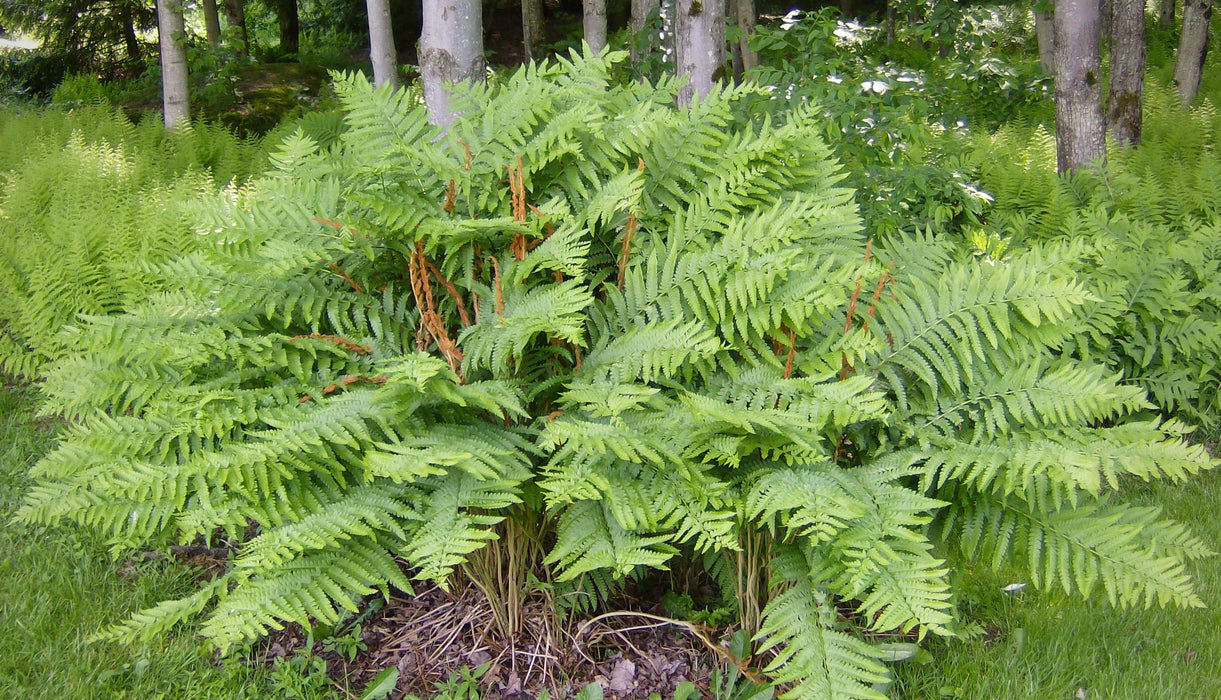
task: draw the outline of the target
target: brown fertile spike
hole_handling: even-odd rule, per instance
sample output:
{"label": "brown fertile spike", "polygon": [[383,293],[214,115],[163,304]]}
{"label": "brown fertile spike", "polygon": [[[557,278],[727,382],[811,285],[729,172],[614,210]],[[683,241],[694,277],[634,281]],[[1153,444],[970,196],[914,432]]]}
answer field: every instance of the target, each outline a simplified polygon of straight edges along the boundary
{"label": "brown fertile spike", "polygon": [[792,375],[795,353],[795,332],[790,328],[788,332],[789,340],[788,353],[787,355],[783,377],[785,379],[789,379]]}
{"label": "brown fertile spike", "polygon": [[496,311],[498,315],[503,317],[504,313],[504,302],[501,281],[497,259],[494,256],[490,258],[493,268],[493,277],[495,296]]}
{"label": "brown fertile spike", "polygon": [[287,342],[297,342],[301,340],[308,339],[323,340],[334,344],[352,352],[362,355],[370,354],[373,351],[369,348],[337,335],[329,335],[317,333],[312,333],[307,335],[300,335],[289,338]]}
{"label": "brown fertile spike", "polygon": [[359,294],[363,294],[364,292],[362,287],[348,275],[336,264],[332,264],[328,267],[330,269],[338,274]]}
{"label": "brown fertile spike", "polygon": [[463,297],[455,285],[442,275],[438,268],[432,262],[425,260],[425,262],[432,275],[440,282],[456,303],[460,319],[465,327],[472,325],[470,317],[467,311]]}
{"label": "brown fertile spike", "polygon": [[620,290],[624,289],[626,270],[629,258],[630,248],[631,242],[636,232],[637,225],[635,212],[633,210],[629,215],[621,248],[621,254],[618,267],[617,283]]}

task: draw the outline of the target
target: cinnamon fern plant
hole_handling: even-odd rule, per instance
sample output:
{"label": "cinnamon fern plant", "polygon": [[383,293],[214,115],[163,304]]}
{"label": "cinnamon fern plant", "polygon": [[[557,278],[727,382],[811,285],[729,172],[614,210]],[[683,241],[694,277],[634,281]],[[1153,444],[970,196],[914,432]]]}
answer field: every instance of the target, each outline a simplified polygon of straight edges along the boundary
{"label": "cinnamon fern plant", "polygon": [[108,532],[117,552],[158,542],[226,538],[236,545],[228,570],[185,599],[165,601],[104,633],[119,639],[147,638],[198,615],[203,635],[225,650],[287,624],[333,621],[370,595],[412,590],[413,581],[447,582],[460,568],[491,591],[477,564],[532,524],[544,575],[576,595],[602,596],[624,578],[686,558],[706,564],[737,597],[767,673],[793,698],[877,698],[888,674],[871,633],[951,634],[956,629],[948,547],[995,562],[1027,561],[1033,582],[1130,604],[1200,605],[1183,565],[1208,549],[1181,526],[1118,498],[1132,478],[1184,478],[1212,463],[1183,440],[1184,426],[1147,417],[1145,396],[1099,367],[1060,356],[1090,295],[1068,270],[1072,251],[1050,246],[992,265],[925,237],[875,247],[862,239],[852,197],[821,140],[818,113],[798,107],[781,122],[734,117],[750,86],[719,91],[689,109],[675,109],[675,83],[610,85],[612,54],[528,67],[495,88],[471,87],[450,130],[437,129],[410,93],[371,89],[359,75],[337,79],[349,129],[328,148],[299,133],[283,142],[272,173],[194,207],[201,250],[158,269],[168,289],[125,315],[94,318],[75,338],[79,353],[49,372],[47,410],[75,418],[60,447],[33,468],[38,480],[18,517],[28,522],[75,521]]}

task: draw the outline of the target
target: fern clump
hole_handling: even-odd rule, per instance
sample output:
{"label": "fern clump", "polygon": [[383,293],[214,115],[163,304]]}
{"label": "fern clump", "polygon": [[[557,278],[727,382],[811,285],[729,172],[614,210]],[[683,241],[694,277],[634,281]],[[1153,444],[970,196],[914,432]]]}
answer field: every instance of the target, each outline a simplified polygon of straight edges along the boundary
{"label": "fern clump", "polygon": [[[328,148],[301,134],[285,140],[268,175],[194,207],[200,250],[159,268],[176,285],[124,314],[93,318],[75,339],[80,352],[48,373],[46,409],[78,418],[60,446],[33,469],[38,480],[18,516],[27,522],[75,521],[109,532],[116,549],[225,535],[238,543],[229,571],[186,599],[164,602],[106,633],[122,639],[143,638],[201,614],[203,634],[224,650],[291,622],[333,621],[367,595],[410,589],[412,579],[445,582],[525,511],[547,525],[545,564],[554,583],[604,595],[621,578],[689,556],[704,562],[731,588],[746,567],[769,571],[770,588],[738,586],[743,618],[770,659],[765,669],[797,698],[875,697],[888,672],[862,631],[954,632],[947,544],[1000,561],[1025,556],[1036,582],[1088,593],[1100,584],[1115,601],[1198,604],[1182,563],[1208,550],[1181,527],[1108,499],[1130,476],[1179,478],[1212,465],[1201,450],[1184,445],[1180,425],[1128,420],[1146,406],[1142,394],[1098,367],[1059,358],[1089,292],[1065,271],[1067,252],[1047,248],[993,267],[932,239],[912,238],[876,251],[861,237],[853,199],[819,138],[819,115],[797,108],[781,123],[733,116],[750,86],[716,92],[691,109],[675,109],[676,84],[610,86],[611,54],[525,68],[498,88],[471,87],[450,130],[436,129],[409,95],[371,89],[359,75],[337,80],[349,128]],[[849,601],[858,613],[846,624],[839,611]]]}
{"label": "fern clump", "polygon": [[106,315],[127,309],[160,287],[147,268],[195,251],[197,239],[180,204],[201,191],[215,190],[214,177],[223,182],[248,176],[262,162],[257,143],[240,140],[221,128],[198,124],[187,130],[168,132],[155,120],[134,126],[121,112],[108,106],[92,106],[77,111],[0,109],[0,269],[0,373],[39,378],[47,364],[64,355],[73,342],[63,331],[83,315]]}

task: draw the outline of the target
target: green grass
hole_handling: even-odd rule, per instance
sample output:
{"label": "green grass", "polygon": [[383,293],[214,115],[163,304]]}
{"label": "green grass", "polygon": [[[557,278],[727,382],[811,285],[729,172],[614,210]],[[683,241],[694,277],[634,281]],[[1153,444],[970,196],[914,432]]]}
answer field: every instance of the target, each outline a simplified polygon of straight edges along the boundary
{"label": "green grass", "polygon": [[[1089,700],[1216,700],[1221,694],[1221,558],[1215,557],[1196,562],[1192,569],[1198,592],[1208,607],[1201,610],[1110,608],[1099,590],[1089,601],[1027,589],[1012,595],[1000,591],[1006,584],[1029,581],[1018,574],[1002,575],[983,569],[963,572],[967,600],[961,605],[968,618],[984,626],[988,634],[971,640],[939,640],[929,645],[933,660],[925,666],[910,664],[898,667],[893,697],[901,699],[948,698],[1011,700],[1051,700],[1076,698],[1082,688]],[[1133,502],[1161,505],[1168,516],[1189,523],[1195,532],[1216,549],[1221,549],[1221,475],[1215,472],[1195,478],[1185,486],[1132,484]]]}
{"label": "green grass", "polygon": [[234,663],[221,667],[201,643],[186,632],[143,646],[127,648],[111,644],[86,643],[90,634],[138,609],[185,591],[192,572],[182,566],[162,561],[128,563],[111,561],[98,538],[73,527],[30,527],[10,521],[27,485],[26,470],[53,442],[55,426],[33,418],[36,395],[31,389],[0,388],[0,546],[0,698],[114,698],[153,699],[262,697],[263,675]]}

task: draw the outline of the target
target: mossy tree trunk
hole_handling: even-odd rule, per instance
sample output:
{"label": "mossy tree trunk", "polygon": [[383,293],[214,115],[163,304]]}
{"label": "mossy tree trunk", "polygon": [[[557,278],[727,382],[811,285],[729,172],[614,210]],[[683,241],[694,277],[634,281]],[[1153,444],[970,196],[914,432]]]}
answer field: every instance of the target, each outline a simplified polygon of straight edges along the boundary
{"label": "mossy tree trunk", "polygon": [[714,83],[723,76],[725,63],[725,0],[676,0],[675,49],[678,76],[686,78],[686,85],[680,90],[678,98],[679,104],[684,106],[690,104],[692,100],[700,100],[710,92]]}
{"label": "mossy tree trunk", "polygon": [[1146,54],[1144,0],[1114,0],[1114,14],[1112,19],[1111,54],[1111,66],[1107,112],[1107,126],[1118,143],[1133,146],[1141,143],[1142,119],[1143,83]]}
{"label": "mossy tree trunk", "polygon": [[1105,126],[1101,104],[1099,40],[1099,0],[1060,0],[1055,7],[1055,95],[1057,158],[1057,170],[1062,173],[1076,170],[1105,159]]}
{"label": "mossy tree trunk", "polygon": [[430,112],[430,119],[434,124],[447,125],[451,123],[455,115],[451,107],[446,85],[467,80],[483,80],[485,76],[483,51],[482,8],[478,0],[423,0],[423,26],[419,46],[419,62],[426,103]]}
{"label": "mossy tree trunk", "polygon": [[1198,91],[1208,47],[1208,34],[1213,0],[1185,0],[1182,23],[1174,73],[1174,83],[1185,104],[1191,103]]}
{"label": "mossy tree trunk", "polygon": [[172,128],[189,122],[188,79],[183,8],[183,0],[157,0],[158,22],[162,75],[163,106],[164,120],[167,128]]}
{"label": "mossy tree trunk", "polygon": [[392,22],[388,0],[367,0],[367,11],[369,26],[370,54],[374,75],[374,85],[379,86],[389,83],[394,87],[398,87],[397,70],[397,55],[392,28]]}

